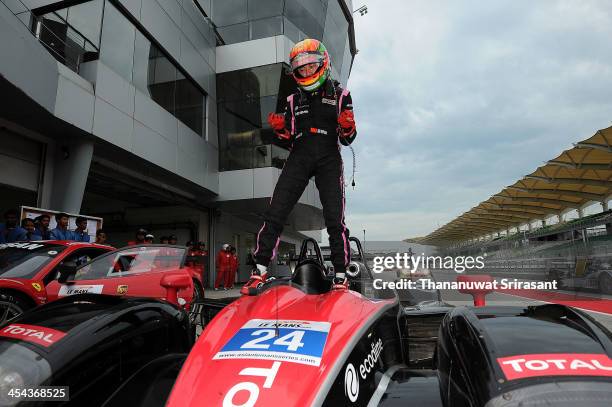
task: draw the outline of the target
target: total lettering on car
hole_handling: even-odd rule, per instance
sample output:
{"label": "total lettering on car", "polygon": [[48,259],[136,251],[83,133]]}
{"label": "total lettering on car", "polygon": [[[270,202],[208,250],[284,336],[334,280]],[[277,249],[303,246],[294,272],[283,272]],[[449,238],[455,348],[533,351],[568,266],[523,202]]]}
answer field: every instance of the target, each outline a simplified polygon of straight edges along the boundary
{"label": "total lettering on car", "polygon": [[47,347],[51,346],[60,340],[66,335],[65,333],[54,329],[32,325],[20,324],[11,324],[0,330],[0,336],[24,341]]}
{"label": "total lettering on car", "polygon": [[603,376],[612,377],[612,361],[606,354],[529,354],[500,358],[497,360],[507,380],[514,380],[532,377],[547,376]]}

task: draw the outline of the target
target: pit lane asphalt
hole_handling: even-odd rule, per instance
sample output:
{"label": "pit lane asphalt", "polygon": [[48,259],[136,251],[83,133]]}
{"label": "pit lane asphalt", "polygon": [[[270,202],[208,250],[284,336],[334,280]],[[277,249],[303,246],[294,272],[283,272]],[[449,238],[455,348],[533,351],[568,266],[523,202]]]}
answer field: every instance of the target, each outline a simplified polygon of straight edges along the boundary
{"label": "pit lane asphalt", "polygon": [[[544,302],[508,294],[504,294],[495,292],[487,295],[486,300],[488,305],[520,305],[524,306],[531,305],[541,305],[546,303]],[[468,305],[472,305],[473,301],[471,296],[467,294],[462,294],[455,290],[441,290],[441,295],[443,301],[455,306]],[[216,291],[207,289],[205,293],[205,298],[214,298],[237,297],[240,295],[240,289],[238,287],[227,291]],[[612,315],[604,313],[588,310],[583,310],[603,325],[612,332]],[[458,274],[452,271],[434,271],[433,276],[436,281],[456,281]],[[591,297],[604,301],[612,301],[612,296],[601,295],[597,293],[581,292],[579,296]],[[381,273],[374,276],[379,277],[386,281],[395,279],[395,273]],[[564,291],[569,294],[576,294],[571,291]],[[494,277],[498,280],[501,278]]]}
{"label": "pit lane asphalt", "polygon": [[[486,301],[487,305],[520,305],[524,306],[531,305],[541,305],[546,303],[514,295],[494,292],[486,296]],[[472,305],[473,301],[471,296],[467,294],[462,294],[454,290],[441,290],[441,294],[443,301],[455,306],[468,305]],[[610,314],[588,310],[583,310],[607,328],[612,331],[612,315]],[[452,271],[435,271],[433,274],[435,281],[456,281],[458,274]],[[596,300],[603,301],[612,301],[612,296],[595,293],[581,292],[579,296],[592,297]],[[574,292],[568,291],[563,291],[569,294],[575,294]],[[501,278],[494,277],[499,281]]]}

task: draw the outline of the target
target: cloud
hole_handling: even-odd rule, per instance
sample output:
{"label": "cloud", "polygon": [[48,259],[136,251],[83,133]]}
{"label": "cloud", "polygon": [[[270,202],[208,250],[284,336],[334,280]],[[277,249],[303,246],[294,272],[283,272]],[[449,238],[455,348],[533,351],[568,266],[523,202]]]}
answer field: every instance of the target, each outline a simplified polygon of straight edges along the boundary
{"label": "cloud", "polygon": [[[608,40],[612,38],[611,9],[607,1],[557,1],[535,2],[499,1],[390,1],[368,2],[368,15],[355,18],[358,54],[348,84],[353,96],[359,135],[354,147],[357,154],[357,189],[347,189],[348,227],[371,230],[375,240],[395,239],[427,234],[529,173],[579,140],[589,137],[598,129],[610,126],[612,118],[612,54]],[[350,152],[344,151],[346,173],[350,176]]]}

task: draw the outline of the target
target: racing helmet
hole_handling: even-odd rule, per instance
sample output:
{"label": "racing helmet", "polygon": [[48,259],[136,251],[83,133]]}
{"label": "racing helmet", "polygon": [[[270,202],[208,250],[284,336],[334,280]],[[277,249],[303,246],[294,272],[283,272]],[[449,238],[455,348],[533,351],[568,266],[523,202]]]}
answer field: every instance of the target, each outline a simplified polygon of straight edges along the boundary
{"label": "racing helmet", "polygon": [[[322,85],[330,75],[331,69],[331,63],[330,58],[325,46],[319,41],[315,39],[306,39],[294,45],[289,56],[293,76],[299,86],[306,91],[314,91]],[[318,67],[314,73],[308,76],[302,76],[298,71],[299,68],[312,63],[318,64]]]}
{"label": "racing helmet", "polygon": [[227,250],[229,249],[230,245],[226,243],[227,244],[223,244],[222,247],[222,249],[226,251]]}

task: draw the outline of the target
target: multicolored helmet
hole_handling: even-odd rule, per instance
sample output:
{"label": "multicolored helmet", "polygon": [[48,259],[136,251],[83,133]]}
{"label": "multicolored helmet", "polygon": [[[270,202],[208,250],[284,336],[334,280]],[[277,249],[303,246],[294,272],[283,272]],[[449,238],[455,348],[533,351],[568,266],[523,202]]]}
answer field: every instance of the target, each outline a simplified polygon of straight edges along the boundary
{"label": "multicolored helmet", "polygon": [[[331,67],[331,63],[329,55],[324,45],[319,41],[315,39],[305,39],[294,46],[289,54],[290,62],[293,75],[298,85],[304,90],[309,91],[313,91],[321,86],[330,75]],[[313,74],[306,77],[301,76],[298,70],[299,68],[312,63],[316,63],[320,66]]]}

